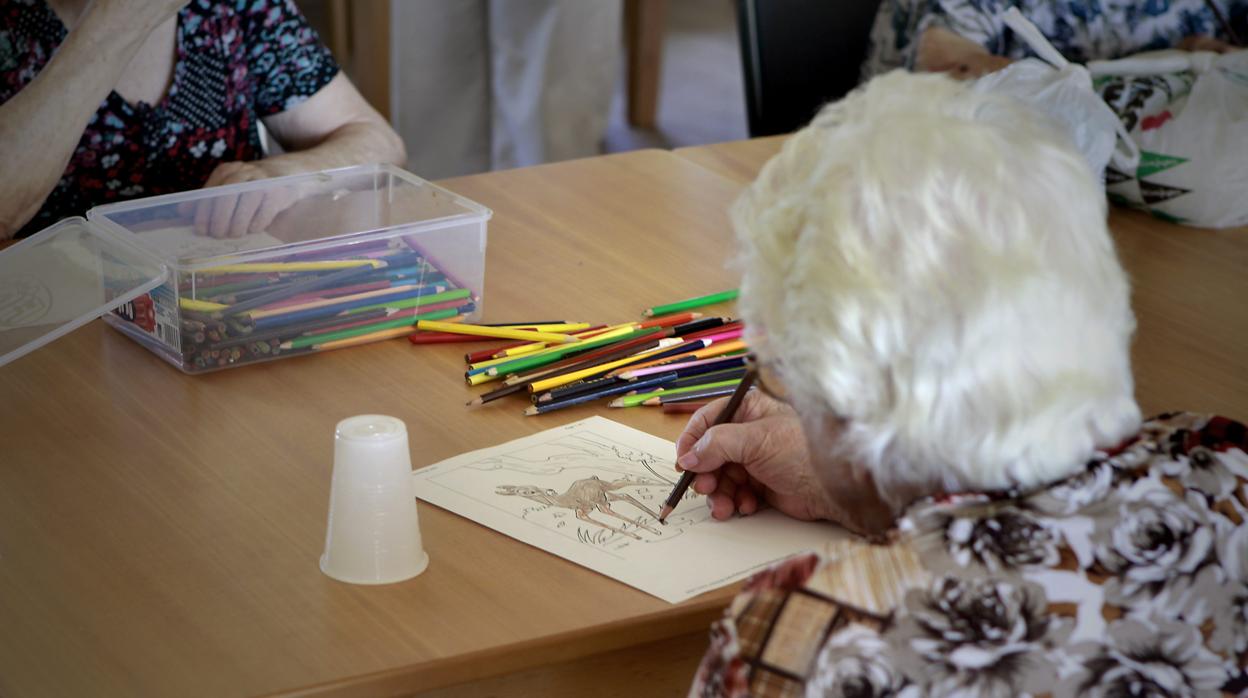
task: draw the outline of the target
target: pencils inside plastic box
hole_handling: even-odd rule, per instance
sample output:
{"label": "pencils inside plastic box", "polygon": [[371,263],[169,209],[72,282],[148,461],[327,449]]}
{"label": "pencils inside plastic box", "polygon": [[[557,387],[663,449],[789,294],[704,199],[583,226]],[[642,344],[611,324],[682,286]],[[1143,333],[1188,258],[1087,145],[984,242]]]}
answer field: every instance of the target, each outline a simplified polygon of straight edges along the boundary
{"label": "pencils inside plastic box", "polygon": [[179,341],[184,365],[193,370],[205,370],[270,359],[289,354],[323,351],[411,334],[420,320],[457,321],[475,312],[477,297],[471,289],[461,287],[426,255],[399,237],[387,241],[339,246],[262,262],[218,265],[180,273],[178,281]]}

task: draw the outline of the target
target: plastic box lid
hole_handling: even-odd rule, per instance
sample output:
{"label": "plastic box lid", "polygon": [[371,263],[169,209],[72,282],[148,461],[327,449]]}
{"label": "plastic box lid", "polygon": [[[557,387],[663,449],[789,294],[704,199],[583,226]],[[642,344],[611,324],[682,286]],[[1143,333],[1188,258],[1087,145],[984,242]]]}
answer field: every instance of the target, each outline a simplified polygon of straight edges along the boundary
{"label": "plastic box lid", "polygon": [[362,165],[202,189],[98,206],[86,213],[91,224],[130,238],[173,268],[188,271],[227,263],[256,262],[271,258],[390,236],[399,228],[426,230],[463,224],[469,220],[489,220],[492,210],[390,165]]}
{"label": "plastic box lid", "polygon": [[160,261],[131,242],[99,230],[81,218],[68,218],[0,252],[0,367],[157,287],[166,278],[166,268]]}

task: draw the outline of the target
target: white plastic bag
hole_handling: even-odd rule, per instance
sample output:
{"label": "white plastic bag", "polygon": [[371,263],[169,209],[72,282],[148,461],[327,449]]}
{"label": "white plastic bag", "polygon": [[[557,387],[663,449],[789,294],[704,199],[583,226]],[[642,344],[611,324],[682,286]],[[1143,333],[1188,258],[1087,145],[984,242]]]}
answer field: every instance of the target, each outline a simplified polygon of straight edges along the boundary
{"label": "white plastic bag", "polygon": [[1092,62],[1088,66],[1099,94],[1118,115],[1142,153],[1138,166],[1131,168],[1112,166],[1106,170],[1107,194],[1116,202],[1142,208],[1160,217],[1179,223],[1218,228],[1248,225],[1248,50],[1223,54],[1162,51],[1114,61]]}
{"label": "white plastic bag", "polygon": [[1014,7],[1003,15],[1004,22],[1031,46],[1041,59],[1020,59],[1004,69],[977,79],[975,89],[1011,95],[1047,114],[1066,130],[1099,181],[1107,170],[1107,166],[1114,171],[1133,171],[1137,167],[1139,153],[1114,111],[1110,109],[1093,88],[1093,82],[1088,70],[1081,65],[1070,63],[1045,39],[1041,32]]}

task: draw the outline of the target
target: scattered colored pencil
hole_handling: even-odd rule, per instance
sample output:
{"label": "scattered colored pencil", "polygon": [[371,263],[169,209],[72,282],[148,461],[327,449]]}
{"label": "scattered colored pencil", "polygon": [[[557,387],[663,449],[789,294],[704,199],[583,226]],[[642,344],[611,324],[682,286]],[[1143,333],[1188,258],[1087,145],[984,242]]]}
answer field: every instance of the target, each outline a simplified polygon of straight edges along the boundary
{"label": "scattered colored pencil", "polygon": [[664,396],[677,395],[687,393],[701,393],[702,391],[725,387],[733,388],[739,383],[740,379],[723,381],[675,389],[630,395],[615,400],[610,403],[610,407],[634,407],[642,405],[647,400]]}
{"label": "scattered colored pencil", "polygon": [[[487,349],[479,350],[465,354],[465,362],[471,364],[477,362],[493,359],[498,351],[515,347],[523,346],[528,343],[522,341],[518,341]],[[595,325],[576,332],[575,335],[581,338],[586,337],[587,333],[606,328],[606,325]],[[530,327],[518,326],[513,326],[513,329],[523,328],[528,329]],[[482,338],[488,341],[495,341],[494,338]]]}
{"label": "scattered colored pencil", "polygon": [[541,341],[553,343],[569,343],[578,341],[576,337],[566,334],[540,332],[524,330],[517,330],[501,327],[489,327],[467,324],[459,325],[452,323],[443,323],[431,321],[421,321],[418,325],[418,329],[438,331],[459,334],[496,337],[523,340]]}
{"label": "scattered colored pencil", "polygon": [[616,385],[603,387],[598,390],[575,395],[562,400],[539,403],[529,406],[525,411],[526,416],[538,415],[568,407],[584,404],[623,393],[638,387],[645,387],[658,386],[664,382],[665,377],[661,374],[642,381],[638,381],[639,386],[627,385]]}
{"label": "scattered colored pencil", "polygon": [[662,395],[651,398],[643,403],[642,406],[661,406],[667,404],[680,404],[687,401],[692,402],[703,402],[709,399],[732,394],[736,388],[732,386],[698,390],[688,393],[672,395]]}
{"label": "scattered colored pencil", "polygon": [[582,379],[606,374],[614,369],[651,358],[656,358],[667,355],[674,351],[679,351],[683,347],[661,347],[644,353],[589,367],[580,370],[535,381],[530,386],[530,390],[535,393],[540,392]]}
{"label": "scattered colored pencil", "polygon": [[644,330],[637,330],[621,334],[617,336],[606,336],[563,347],[558,347],[550,353],[537,353],[490,366],[488,370],[489,375],[498,376],[522,372],[548,365],[564,358],[573,353],[578,353],[612,344],[645,336],[661,335],[663,331],[657,327]]}
{"label": "scattered colored pencil", "polygon": [[319,351],[325,351],[359,345],[383,340],[404,337],[412,330],[408,327],[399,327],[343,339],[314,346],[313,348]]}
{"label": "scattered colored pencil", "polygon": [[644,311],[645,317],[653,317],[671,314],[713,304],[735,300],[738,296],[738,289],[689,299],[664,305],[655,306]]}
{"label": "scattered colored pencil", "polygon": [[[674,364],[681,369],[689,369],[712,366],[712,370],[716,370],[738,366],[744,366],[744,356],[722,356]],[[620,374],[621,378],[630,379],[639,378],[653,373],[664,372],[671,369],[672,365],[661,365],[626,371]]]}

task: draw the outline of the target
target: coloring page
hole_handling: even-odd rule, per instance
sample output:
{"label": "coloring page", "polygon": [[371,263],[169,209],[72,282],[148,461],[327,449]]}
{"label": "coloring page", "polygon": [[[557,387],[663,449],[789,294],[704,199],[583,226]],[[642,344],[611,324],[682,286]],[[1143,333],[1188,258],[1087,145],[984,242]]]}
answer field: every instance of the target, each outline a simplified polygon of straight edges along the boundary
{"label": "coloring page", "polygon": [[674,443],[597,416],[500,445],[457,456],[413,472],[417,497],[514,538],[591,569],[670,602],[675,603],[741,579],[766,566],[844,535],[841,529],[830,524],[799,522],[772,510],[722,523],[712,520],[703,497],[690,489],[664,525],[657,522],[658,513],[677,481]]}

